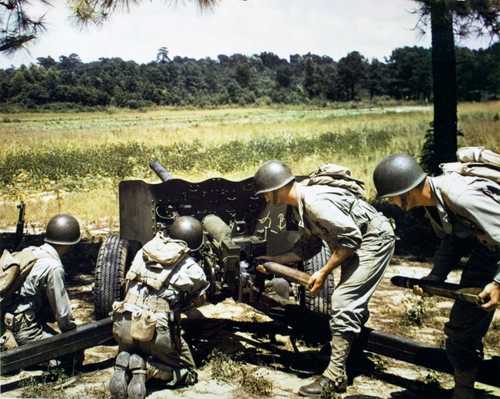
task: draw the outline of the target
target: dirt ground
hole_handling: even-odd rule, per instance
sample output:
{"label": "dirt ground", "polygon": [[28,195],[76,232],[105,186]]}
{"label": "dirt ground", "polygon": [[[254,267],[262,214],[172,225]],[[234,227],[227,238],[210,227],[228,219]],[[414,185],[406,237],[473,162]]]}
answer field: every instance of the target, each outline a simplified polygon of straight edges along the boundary
{"label": "dirt ground", "polygon": [[[270,342],[269,337],[245,332],[232,332],[220,330],[213,333],[210,342],[191,342],[199,368],[198,383],[188,388],[173,390],[157,384],[148,385],[148,398],[167,398],[220,399],[269,397],[274,398],[298,398],[297,392],[299,387],[314,380],[314,376],[299,373],[286,361],[294,351],[289,337],[278,335]],[[417,340],[426,344],[442,345],[444,336],[442,330],[452,303],[448,300],[434,297],[421,299],[410,292],[391,285],[390,278],[397,274],[418,277],[428,274],[429,264],[416,262],[395,256],[370,304],[371,317],[367,325],[375,329]],[[370,367],[355,369],[354,378],[346,393],[338,397],[346,399],[400,399],[449,398],[452,385],[452,376],[377,355],[369,355],[367,361]],[[85,351],[84,370],[75,376],[55,376],[49,381],[40,370],[23,371],[17,374],[0,378],[1,397],[102,398],[110,397],[106,387],[112,373],[113,361],[118,347],[110,345],[91,348]],[[93,276],[89,274],[72,275],[68,282],[69,292],[77,322],[83,324],[92,320],[93,314],[92,294]],[[197,309],[206,317],[229,319],[237,321],[265,322],[271,319],[249,306],[227,299],[217,305],[207,304]],[[495,318],[485,339],[485,353],[487,357],[500,356],[500,313],[496,312]],[[321,346],[298,341],[298,349],[304,356],[310,355],[312,365]],[[479,398],[500,398],[500,389],[476,383]],[[450,276],[451,281],[458,280],[459,273],[455,272]]]}

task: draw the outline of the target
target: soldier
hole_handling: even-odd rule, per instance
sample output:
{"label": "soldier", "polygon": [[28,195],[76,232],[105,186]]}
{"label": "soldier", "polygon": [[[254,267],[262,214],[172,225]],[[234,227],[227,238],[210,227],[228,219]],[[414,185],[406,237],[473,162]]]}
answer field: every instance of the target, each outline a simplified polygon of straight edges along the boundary
{"label": "soldier", "polygon": [[305,185],[298,183],[288,166],[277,160],[271,160],[263,164],[254,175],[258,194],[262,195],[270,205],[288,205],[292,207],[302,237],[295,245],[292,251],[282,255],[265,257],[272,261],[291,264],[312,257],[321,249],[323,240],[330,247],[332,255],[324,266],[312,275],[309,281],[309,288],[312,294],[318,293],[328,276],[336,267],[341,266],[341,278],[332,295],[332,311],[330,325],[332,334],[330,362],[325,371],[313,383],[303,386],[298,390],[301,396],[319,397],[328,392],[345,392],[347,385],[346,362],[353,341],[358,335],[369,317],[368,302],[381,279],[394,251],[394,233],[390,222],[357,194],[355,190],[340,186],[319,184]]}
{"label": "soldier", "polygon": [[379,198],[388,198],[389,202],[407,211],[416,207],[425,207],[427,215],[436,233],[442,240],[433,260],[433,268],[426,278],[435,281],[444,281],[451,270],[463,256],[470,255],[462,273],[461,285],[468,287],[484,287],[479,296],[487,302],[480,307],[463,301],[456,301],[452,308],[449,320],[445,327],[447,355],[454,369],[455,384],[454,399],[474,398],[474,384],[478,368],[483,355],[483,346],[482,339],[486,333],[493,317],[493,312],[500,299],[500,185],[488,179],[471,176],[463,176],[457,173],[446,173],[436,177],[427,176],[414,158],[406,154],[397,154],[385,158],[376,167],[373,177]]}
{"label": "soldier", "polygon": [[[177,217],[169,230],[169,237],[160,232],[137,253],[126,276],[127,286],[124,302],[113,303],[113,334],[119,345],[119,352],[115,364],[115,370],[110,382],[110,390],[113,398],[143,399],[146,395],[145,381],[153,378],[164,381],[170,386],[194,384],[197,380],[194,361],[188,345],[181,336],[180,325],[180,311],[202,295],[209,285],[203,270],[191,255],[200,249],[203,244],[203,233],[201,223],[195,218],[188,216]],[[132,377],[129,382],[130,373]]]}
{"label": "soldier", "polygon": [[[18,345],[24,344],[53,336],[53,332],[48,331],[45,322],[54,318],[62,332],[75,328],[72,316],[70,302],[64,284],[64,268],[60,258],[65,254],[76,244],[80,241],[80,229],[78,221],[72,216],[67,214],[59,214],[50,219],[47,225],[43,246],[37,247],[29,247],[23,251],[31,251],[36,261],[19,290],[17,290],[9,300],[4,318],[6,327],[12,332]],[[47,315],[47,310],[52,311],[51,315]],[[50,306],[47,306],[47,300]]]}

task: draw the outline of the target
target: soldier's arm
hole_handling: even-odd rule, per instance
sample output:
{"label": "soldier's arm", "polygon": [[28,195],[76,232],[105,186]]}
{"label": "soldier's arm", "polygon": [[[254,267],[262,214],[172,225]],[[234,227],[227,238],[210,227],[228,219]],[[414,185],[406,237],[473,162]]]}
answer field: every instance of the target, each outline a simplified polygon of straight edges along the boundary
{"label": "soldier's arm", "polygon": [[363,239],[362,234],[360,230],[350,215],[343,212],[332,202],[324,200],[314,202],[310,205],[309,214],[313,220],[324,232],[324,238],[331,247],[341,247],[355,251],[360,247]]}
{"label": "soldier's arm", "polygon": [[64,270],[61,268],[54,268],[49,272],[47,280],[47,296],[54,315],[59,327],[63,332],[77,327],[76,326],[72,319],[71,306],[67,292],[64,285]]}
{"label": "soldier's arm", "polygon": [[469,252],[470,247],[468,239],[459,239],[453,236],[448,235],[442,239],[438,248],[433,257],[433,267],[430,273],[426,278],[426,279],[434,281],[444,281],[452,269],[457,266],[461,258]]}
{"label": "soldier's arm", "polygon": [[294,245],[291,251],[287,253],[280,255],[274,257],[275,260],[269,259],[278,263],[287,264],[291,264],[296,263],[304,259],[309,259],[311,258],[321,251],[323,244],[322,240],[318,237],[314,236],[308,237],[301,237]]}
{"label": "soldier's arm", "polygon": [[353,249],[341,247],[336,247],[333,252],[326,264],[318,271],[313,274],[310,278],[308,284],[310,291],[313,295],[317,294],[323,285],[325,280],[328,276],[333,270],[344,262],[353,255],[354,251]]}
{"label": "soldier's arm", "polygon": [[[458,211],[462,216],[471,221],[476,225],[478,229],[484,232],[488,246],[492,247],[496,247],[497,253],[500,253],[500,186],[491,184],[493,185],[484,184],[482,189],[467,190],[457,199],[455,205]],[[496,283],[500,283],[500,255],[497,262],[497,268],[494,280]]]}

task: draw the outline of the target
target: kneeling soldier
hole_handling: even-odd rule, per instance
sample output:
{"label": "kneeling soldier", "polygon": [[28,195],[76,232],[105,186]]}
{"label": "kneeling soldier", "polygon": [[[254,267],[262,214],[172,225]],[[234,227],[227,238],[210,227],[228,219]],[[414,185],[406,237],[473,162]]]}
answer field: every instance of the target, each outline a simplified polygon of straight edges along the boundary
{"label": "kneeling soldier", "polygon": [[197,379],[194,361],[188,345],[181,336],[180,325],[180,311],[206,290],[209,284],[203,270],[189,254],[200,249],[203,243],[203,233],[201,223],[193,217],[183,216],[177,218],[169,229],[169,236],[159,233],[137,253],[126,276],[127,286],[124,301],[113,303],[113,334],[119,345],[119,353],[116,359],[115,370],[110,382],[110,390],[113,398],[143,399],[146,395],[145,381],[153,378],[165,381],[169,386],[194,384]]}
{"label": "kneeling soldier", "polygon": [[[316,179],[310,179],[307,185],[296,182],[294,176],[288,166],[279,161],[273,160],[263,164],[255,174],[256,193],[263,195],[268,203],[275,205],[285,204],[292,207],[302,236],[290,253],[266,258],[281,263],[294,263],[311,257],[321,250],[323,240],[330,247],[332,255],[324,266],[312,275],[309,282],[309,288],[312,294],[318,293],[328,276],[336,267],[341,266],[341,278],[332,295],[332,311],[330,325],[332,334],[330,363],[324,373],[312,383],[301,387],[298,393],[303,396],[319,397],[328,392],[344,392],[347,386],[346,361],[353,341],[359,334],[369,315],[368,302],[380,281],[394,251],[395,236],[390,221],[362,199],[360,187],[356,187],[356,180],[349,177],[350,172],[344,175],[345,179],[329,178],[327,173]],[[336,165],[324,165],[338,168]]]}

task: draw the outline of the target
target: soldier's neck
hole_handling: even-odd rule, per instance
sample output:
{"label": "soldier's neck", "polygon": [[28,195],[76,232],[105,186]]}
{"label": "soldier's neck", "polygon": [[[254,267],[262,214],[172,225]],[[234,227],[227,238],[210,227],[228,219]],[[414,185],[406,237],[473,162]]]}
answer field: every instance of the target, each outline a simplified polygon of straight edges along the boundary
{"label": "soldier's neck", "polygon": [[418,198],[419,206],[429,207],[437,205],[437,201],[433,194],[430,182],[429,183],[429,178],[426,178],[424,185],[418,193]]}
{"label": "soldier's neck", "polygon": [[289,189],[286,193],[285,201],[285,204],[290,205],[296,207],[298,207],[299,201],[300,201],[302,197],[302,193],[298,184],[294,183]]}

